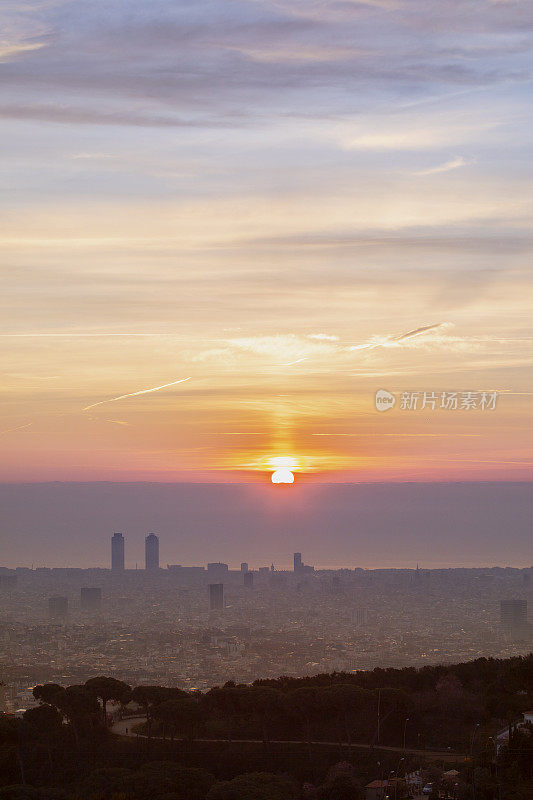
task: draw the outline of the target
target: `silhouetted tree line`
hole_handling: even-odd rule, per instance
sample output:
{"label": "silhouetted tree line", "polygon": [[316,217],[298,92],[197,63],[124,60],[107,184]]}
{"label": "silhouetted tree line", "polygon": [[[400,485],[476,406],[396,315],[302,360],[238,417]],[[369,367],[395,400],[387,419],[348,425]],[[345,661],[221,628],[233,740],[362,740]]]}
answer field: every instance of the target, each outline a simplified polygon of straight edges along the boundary
{"label": "silhouetted tree line", "polygon": [[[310,765],[319,758],[316,742],[338,743],[340,758],[342,744],[361,743],[422,749],[455,747],[460,754],[476,749],[475,768],[480,774],[476,797],[492,800],[496,786],[503,799],[511,779],[519,797],[519,784],[533,780],[533,732],[511,727],[518,713],[533,706],[533,653],[526,657],[507,659],[480,659],[465,664],[405,669],[379,669],[358,673],[336,673],[296,679],[287,677],[241,685],[230,682],[202,693],[159,686],[131,686],[112,677],[98,676],[80,685],[64,687],[53,683],[36,686],[33,691],[40,705],[25,712],[22,717],[0,716],[0,799],[145,800],[270,800],[300,798],[303,772],[295,761],[273,762],[274,749],[280,741],[296,742]],[[357,800],[361,792],[354,775],[327,776],[325,763],[320,786],[313,790],[312,800]],[[216,747],[204,740],[230,741],[234,739],[260,740],[264,756],[244,756],[226,773],[215,757]],[[109,732],[111,702],[114,710],[139,707],[147,718],[142,728],[143,739],[118,739]],[[496,758],[488,735],[511,723],[509,743]],[[202,750],[201,760],[195,761],[194,751]],[[174,763],[178,757],[186,760],[187,766]]]}

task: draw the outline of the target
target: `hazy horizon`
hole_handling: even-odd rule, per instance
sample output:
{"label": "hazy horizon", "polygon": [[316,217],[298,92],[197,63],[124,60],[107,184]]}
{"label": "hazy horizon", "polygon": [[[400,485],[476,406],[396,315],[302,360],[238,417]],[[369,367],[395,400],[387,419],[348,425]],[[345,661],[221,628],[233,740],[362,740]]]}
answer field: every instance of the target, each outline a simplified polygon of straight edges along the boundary
{"label": "hazy horizon", "polygon": [[54,483],[0,484],[1,529],[3,533],[2,566],[109,566],[109,540],[114,531],[122,531],[126,538],[126,567],[144,564],[144,536],[151,530],[160,536],[160,563],[191,565],[221,560],[236,568],[244,560],[253,568],[274,564],[279,568],[290,567],[293,551],[302,551],[305,561],[318,567],[409,568],[422,567],[531,566],[531,520],[533,516],[533,495],[528,482],[378,483],[298,483],[290,487],[274,487],[269,484],[209,483],[102,482]]}

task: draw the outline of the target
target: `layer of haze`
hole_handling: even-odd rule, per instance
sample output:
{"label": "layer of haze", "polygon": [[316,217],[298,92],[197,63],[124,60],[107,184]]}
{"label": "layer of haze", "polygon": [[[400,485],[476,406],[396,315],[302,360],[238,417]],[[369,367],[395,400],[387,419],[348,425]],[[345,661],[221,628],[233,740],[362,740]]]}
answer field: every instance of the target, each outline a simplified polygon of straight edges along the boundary
{"label": "layer of haze", "polygon": [[125,535],[127,568],[144,567],[144,538],[149,530],[159,533],[161,564],[199,565],[220,560],[237,569],[244,560],[253,568],[274,564],[278,569],[292,565],[292,552],[301,551],[306,562],[321,567],[399,567],[476,566],[530,566],[533,496],[528,483],[478,483],[470,482],[461,484],[308,484],[285,488],[254,484],[113,484],[109,483],[0,485],[1,528],[3,533],[2,566],[109,566],[111,531],[120,530]]}
{"label": "layer of haze", "polygon": [[[7,0],[1,6],[0,115],[2,119],[0,233],[3,286],[0,298],[0,378],[2,382],[0,480],[7,482],[72,481],[259,481],[277,457],[291,457],[297,470],[316,481],[526,480],[531,477],[532,384],[531,279],[531,97],[533,6],[529,0],[377,0],[322,2],[315,0],[105,1]],[[392,391],[499,391],[495,411],[375,411],[372,398],[379,387]]]}

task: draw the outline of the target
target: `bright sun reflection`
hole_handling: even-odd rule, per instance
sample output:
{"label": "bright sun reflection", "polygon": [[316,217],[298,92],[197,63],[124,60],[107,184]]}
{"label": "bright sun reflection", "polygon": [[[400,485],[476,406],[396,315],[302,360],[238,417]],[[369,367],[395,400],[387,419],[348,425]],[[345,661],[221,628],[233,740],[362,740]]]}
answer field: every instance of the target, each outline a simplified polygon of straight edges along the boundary
{"label": "bright sun reflection", "polygon": [[271,477],[272,483],[277,484],[292,484],[294,481],[294,474],[286,467],[281,467],[274,472]]}

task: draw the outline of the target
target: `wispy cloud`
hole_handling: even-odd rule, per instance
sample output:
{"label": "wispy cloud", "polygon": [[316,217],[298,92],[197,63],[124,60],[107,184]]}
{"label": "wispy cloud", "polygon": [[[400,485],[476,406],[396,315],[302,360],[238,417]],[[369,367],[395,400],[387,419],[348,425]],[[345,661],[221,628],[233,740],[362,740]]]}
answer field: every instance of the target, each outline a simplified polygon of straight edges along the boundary
{"label": "wispy cloud", "polygon": [[128,398],[151,393],[183,383],[191,379],[191,376],[162,385],[145,389],[111,398],[89,405],[83,408],[83,412],[98,406],[108,403],[119,401]]}
{"label": "wispy cloud", "polygon": [[19,44],[13,43],[4,43],[0,42],[0,62],[8,60],[18,55],[39,49],[44,46],[44,43],[23,43]]}
{"label": "wispy cloud", "polygon": [[444,163],[428,169],[415,172],[412,174],[419,176],[427,176],[451,171],[467,165],[469,163],[462,157],[458,157]]}
{"label": "wispy cloud", "polygon": [[132,111],[121,111],[71,107],[48,105],[24,105],[6,104],[0,107],[0,118],[11,119],[45,121],[56,123],[109,125],[172,128],[227,127],[230,123],[219,120],[181,118],[174,116],[160,114],[140,113]]}

